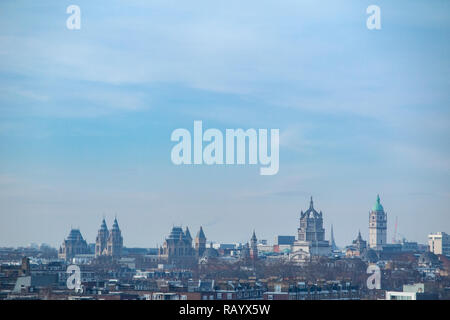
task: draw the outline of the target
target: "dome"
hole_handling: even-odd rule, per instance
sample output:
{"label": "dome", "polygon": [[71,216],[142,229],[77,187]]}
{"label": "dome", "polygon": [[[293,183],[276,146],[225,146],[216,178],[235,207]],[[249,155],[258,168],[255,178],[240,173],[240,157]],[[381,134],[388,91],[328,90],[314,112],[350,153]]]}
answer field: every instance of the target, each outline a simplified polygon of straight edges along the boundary
{"label": "dome", "polygon": [[373,207],[372,206],[372,211],[384,211],[384,209],[380,202],[380,198],[378,194],[377,196],[377,200]]}

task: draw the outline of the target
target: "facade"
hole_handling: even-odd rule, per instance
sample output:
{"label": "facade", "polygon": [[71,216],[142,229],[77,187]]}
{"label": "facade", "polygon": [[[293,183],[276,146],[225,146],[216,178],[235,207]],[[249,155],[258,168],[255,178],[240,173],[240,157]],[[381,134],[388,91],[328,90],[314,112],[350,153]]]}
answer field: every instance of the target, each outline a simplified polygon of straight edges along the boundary
{"label": "facade", "polygon": [[384,209],[380,202],[380,198],[378,194],[377,200],[370,213],[369,214],[369,248],[376,250],[382,250],[383,246],[387,244],[387,214]]}
{"label": "facade", "polygon": [[123,238],[121,234],[121,231],[118,225],[117,219],[115,217],[112,229],[109,232],[106,223],[104,218],[102,223],[97,235],[95,247],[95,257],[104,256],[111,256],[115,258],[119,258],[122,254],[123,244]]}
{"label": "facade", "polygon": [[292,245],[295,241],[295,236],[288,236],[278,235],[275,239],[275,245]]}
{"label": "facade", "polygon": [[159,256],[160,260],[164,260],[170,263],[193,262],[203,256],[206,251],[206,237],[201,226],[195,240],[195,247],[193,247],[193,240],[187,226],[184,232],[181,227],[174,226],[165,241],[163,245],[159,250]]}
{"label": "facade", "polygon": [[450,256],[450,239],[449,235],[444,232],[438,232],[434,234],[430,234],[428,237],[428,241],[429,251],[437,255],[443,255]]}
{"label": "facade", "polygon": [[67,261],[71,261],[74,256],[78,254],[88,254],[89,250],[88,246],[86,242],[83,238],[79,229],[72,229],[69,234],[67,238],[63,243],[60,248],[58,254],[58,258],[63,259]]}
{"label": "facade", "polygon": [[292,249],[293,253],[300,251],[308,253],[310,255],[328,256],[331,252],[330,242],[325,240],[325,230],[323,227],[323,218],[322,211],[318,212],[314,209],[312,197],[311,197],[309,209],[304,212],[301,210],[300,219],[300,226],[298,229],[298,240],[294,242]]}

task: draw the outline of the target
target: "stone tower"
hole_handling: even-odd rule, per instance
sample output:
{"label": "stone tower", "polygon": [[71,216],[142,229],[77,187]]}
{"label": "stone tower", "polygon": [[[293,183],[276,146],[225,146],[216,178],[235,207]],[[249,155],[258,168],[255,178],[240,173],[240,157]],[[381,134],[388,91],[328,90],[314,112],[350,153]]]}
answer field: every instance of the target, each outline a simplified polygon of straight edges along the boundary
{"label": "stone tower", "polygon": [[195,240],[195,249],[197,253],[198,256],[201,257],[205,251],[206,249],[206,237],[203,231],[202,227],[200,227],[200,229],[197,234]]}
{"label": "stone tower", "polygon": [[250,247],[250,258],[254,260],[257,260],[258,258],[257,238],[256,237],[255,231],[253,231],[253,234],[251,238]]}
{"label": "stone tower", "polygon": [[382,250],[383,245],[387,244],[387,214],[384,209],[380,202],[380,198],[377,194],[377,199],[375,204],[372,209],[372,210],[369,214],[369,248],[376,250]]}
{"label": "stone tower", "polygon": [[122,252],[123,242],[123,240],[120,229],[118,225],[117,219],[115,217],[114,222],[107,241],[107,255],[117,258],[121,256]]}
{"label": "stone tower", "polygon": [[322,211],[318,212],[314,209],[312,196],[310,200],[310,205],[309,209],[305,211],[306,212],[301,211],[300,218],[300,226],[298,229],[298,241],[309,241],[311,242],[316,241],[324,241],[325,235],[325,231],[323,227],[323,218]]}
{"label": "stone tower", "polygon": [[107,243],[109,235],[109,232],[104,218],[103,220],[100,229],[99,229],[97,237],[96,236],[95,255],[97,257],[106,254],[107,248]]}

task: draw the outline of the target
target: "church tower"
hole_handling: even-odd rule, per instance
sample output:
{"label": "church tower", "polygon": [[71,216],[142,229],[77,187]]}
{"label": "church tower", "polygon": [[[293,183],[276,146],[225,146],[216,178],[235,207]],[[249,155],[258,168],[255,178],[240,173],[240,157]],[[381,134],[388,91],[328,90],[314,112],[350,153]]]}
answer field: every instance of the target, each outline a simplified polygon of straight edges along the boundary
{"label": "church tower", "polygon": [[253,231],[253,234],[251,238],[250,247],[250,255],[251,259],[256,260],[258,259],[257,239],[256,236],[255,231]]}
{"label": "church tower", "polygon": [[195,249],[196,251],[198,256],[201,257],[205,251],[206,249],[206,238],[202,228],[201,226],[200,229],[197,234],[195,240]]}
{"label": "church tower", "polygon": [[123,241],[123,240],[120,229],[118,225],[117,219],[115,217],[114,222],[107,241],[107,254],[112,257],[116,258],[120,257],[122,253]]}
{"label": "church tower", "polygon": [[109,233],[104,217],[100,228],[98,231],[98,234],[96,238],[95,252],[95,256],[97,257],[106,254],[107,244]]}
{"label": "church tower", "polygon": [[380,202],[380,198],[377,194],[377,199],[375,204],[372,209],[372,210],[369,214],[369,248],[376,250],[382,250],[383,245],[387,244],[387,214],[384,209]]}

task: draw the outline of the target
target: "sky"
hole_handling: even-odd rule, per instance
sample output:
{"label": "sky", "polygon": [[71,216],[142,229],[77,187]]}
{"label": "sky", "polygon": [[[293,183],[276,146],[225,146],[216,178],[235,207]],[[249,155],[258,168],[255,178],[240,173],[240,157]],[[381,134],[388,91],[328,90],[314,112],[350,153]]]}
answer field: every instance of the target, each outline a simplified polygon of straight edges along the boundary
{"label": "sky", "polygon": [[[348,0],[220,1],[121,0],[101,1],[40,1],[6,0],[0,1],[0,246],[25,246],[31,243],[46,243],[58,248],[72,227],[79,228],[87,241],[93,243],[104,215],[109,227],[116,215],[127,247],[154,247],[162,244],[173,225],[188,226],[194,236],[202,225],[209,242],[248,242],[254,229],[258,238],[273,242],[276,235],[297,235],[300,211],[308,208],[311,195],[316,209],[323,212],[327,240],[332,223],[337,246],[346,246],[361,232],[364,239],[368,238],[368,215],[379,193],[388,217],[388,241],[393,237],[395,219],[399,219],[397,237],[426,244],[428,233],[440,231],[450,233],[450,58],[450,2],[445,0],[417,1]],[[278,175],[261,176],[258,165],[175,166],[169,157],[174,144],[169,137],[177,127],[192,131],[194,120],[202,120],[204,129],[280,129],[280,163]],[[368,30],[366,8],[373,3],[381,8],[381,30]],[[74,4],[81,8],[81,30],[68,30],[66,7]]]}

